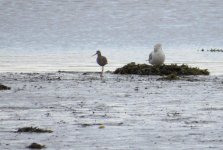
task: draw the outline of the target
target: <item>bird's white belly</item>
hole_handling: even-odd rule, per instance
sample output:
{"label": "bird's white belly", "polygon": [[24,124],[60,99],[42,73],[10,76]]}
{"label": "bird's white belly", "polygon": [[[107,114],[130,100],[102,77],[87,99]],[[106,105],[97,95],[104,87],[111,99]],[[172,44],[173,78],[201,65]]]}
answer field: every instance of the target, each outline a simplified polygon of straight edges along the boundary
{"label": "bird's white belly", "polygon": [[160,65],[164,63],[165,59],[165,55],[161,53],[160,54],[156,54],[152,55],[152,60],[150,62],[151,64],[156,65]]}

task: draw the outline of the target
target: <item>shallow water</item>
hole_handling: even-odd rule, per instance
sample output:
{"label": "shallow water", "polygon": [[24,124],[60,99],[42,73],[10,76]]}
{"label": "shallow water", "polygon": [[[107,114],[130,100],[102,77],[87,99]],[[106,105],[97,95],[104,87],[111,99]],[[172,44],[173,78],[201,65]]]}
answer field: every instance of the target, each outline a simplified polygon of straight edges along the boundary
{"label": "shallow water", "polygon": [[[0,57],[0,72],[52,72],[60,70],[63,71],[91,71],[96,72],[94,71],[99,71],[102,69],[96,63],[96,57],[91,57],[91,52],[84,52],[86,51],[78,53],[68,52],[62,53],[64,52],[50,53],[45,52],[42,54],[27,54],[9,55],[5,55]],[[181,52],[171,50],[166,52],[166,64],[174,63],[175,64],[187,64],[190,66],[199,67],[204,69],[208,69],[212,75],[219,75],[223,74],[223,60],[222,62],[223,53],[218,52],[214,53],[209,52],[193,51],[189,50]],[[117,51],[112,51],[112,50],[106,53],[105,53],[108,59],[109,64],[105,66],[105,70],[113,71],[117,68],[122,66],[130,62],[143,63],[149,63],[145,60],[148,59],[147,55],[149,52],[148,50],[137,52],[133,50],[131,51],[127,51],[121,52],[121,54]]]}
{"label": "shallow water", "polygon": [[203,1],[185,0],[153,0],[149,1],[143,0],[128,0],[124,1],[118,0],[105,1],[101,0],[90,1],[50,0],[43,0],[35,1],[31,0],[6,1],[0,0],[0,7],[1,11],[0,16],[0,72],[30,72],[66,70],[81,71],[98,71],[100,70],[95,63],[95,58],[90,57],[97,49],[101,49],[104,55],[108,57],[109,63],[107,69],[112,70],[129,62],[134,61],[140,63],[144,63],[153,47],[158,42],[163,44],[163,49],[166,54],[166,63],[187,63],[191,65],[209,69],[212,74],[223,74],[223,63],[222,59],[223,53],[205,53],[197,52],[198,49],[205,48],[222,48],[223,38],[223,13],[222,11],[223,1],[219,0],[207,0]]}

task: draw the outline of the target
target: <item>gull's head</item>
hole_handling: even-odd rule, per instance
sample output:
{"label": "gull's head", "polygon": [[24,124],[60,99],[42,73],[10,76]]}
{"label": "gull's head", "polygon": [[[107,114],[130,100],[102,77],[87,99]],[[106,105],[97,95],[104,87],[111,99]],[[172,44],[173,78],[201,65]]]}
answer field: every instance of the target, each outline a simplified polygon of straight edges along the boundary
{"label": "gull's head", "polygon": [[155,45],[154,48],[154,52],[159,52],[157,51],[162,50],[162,45],[159,43]]}

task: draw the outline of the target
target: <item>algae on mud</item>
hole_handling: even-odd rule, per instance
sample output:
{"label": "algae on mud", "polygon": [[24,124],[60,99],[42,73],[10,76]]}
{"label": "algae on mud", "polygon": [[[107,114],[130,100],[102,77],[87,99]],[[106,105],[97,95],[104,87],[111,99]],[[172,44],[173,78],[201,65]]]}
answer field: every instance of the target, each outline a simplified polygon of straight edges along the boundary
{"label": "algae on mud", "polygon": [[170,74],[161,78],[157,79],[158,80],[171,80],[169,81],[174,80],[179,80],[180,79],[177,75],[173,73],[174,74]]}
{"label": "algae on mud", "polygon": [[42,133],[52,133],[53,131],[52,130],[42,129],[35,127],[22,127],[24,128],[20,128],[16,131],[19,132],[29,132]]}
{"label": "algae on mud", "polygon": [[209,75],[209,71],[206,69],[201,69],[194,67],[190,67],[186,65],[178,65],[174,64],[168,65],[161,65],[155,66],[144,64],[137,64],[134,62],[133,62],[126,65],[121,68],[116,69],[114,72],[114,74],[128,74],[145,75],[167,75],[174,74],[178,76],[181,75]]}

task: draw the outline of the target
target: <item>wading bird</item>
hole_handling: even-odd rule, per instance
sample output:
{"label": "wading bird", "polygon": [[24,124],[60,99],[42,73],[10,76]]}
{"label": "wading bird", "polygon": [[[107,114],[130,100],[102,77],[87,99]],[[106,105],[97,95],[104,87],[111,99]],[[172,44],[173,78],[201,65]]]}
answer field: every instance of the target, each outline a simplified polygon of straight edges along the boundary
{"label": "wading bird", "polygon": [[150,64],[155,65],[160,65],[164,63],[165,59],[165,55],[162,49],[162,45],[160,44],[156,44],[154,47],[154,51],[151,52],[149,56],[149,60],[148,60]]}
{"label": "wading bird", "polygon": [[103,77],[104,66],[108,63],[107,60],[108,59],[100,54],[102,53],[98,50],[93,56],[97,55],[97,59],[96,60],[99,65],[103,67],[102,68],[101,75],[99,76]]}

